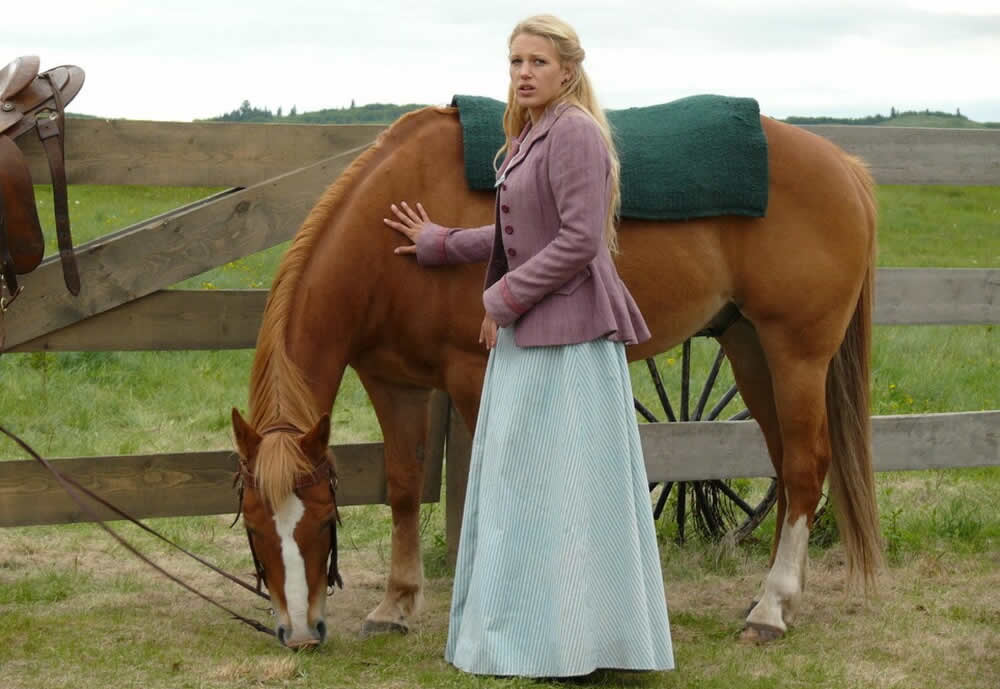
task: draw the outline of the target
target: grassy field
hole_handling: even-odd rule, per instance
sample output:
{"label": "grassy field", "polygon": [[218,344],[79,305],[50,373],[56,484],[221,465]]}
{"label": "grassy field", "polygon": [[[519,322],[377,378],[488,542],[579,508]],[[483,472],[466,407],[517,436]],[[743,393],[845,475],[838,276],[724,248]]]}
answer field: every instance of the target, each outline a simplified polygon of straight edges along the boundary
{"label": "grassy field", "polygon": [[[691,541],[684,548],[674,544],[675,526],[666,519],[658,527],[678,670],[667,674],[606,673],[562,683],[471,677],[454,671],[442,659],[451,582],[443,534],[444,504],[427,506],[422,524],[428,600],[412,634],[361,641],[357,636],[362,618],[380,599],[388,566],[389,515],[384,507],[345,508],[341,542],[345,589],[329,600],[331,641],[319,652],[291,654],[142,567],[94,527],[81,525],[0,530],[0,687],[378,687],[544,687],[548,686],[657,687],[996,687],[1000,669],[1000,517],[994,507],[1000,490],[1000,469],[967,469],[879,475],[878,491],[889,564],[878,597],[869,600],[845,591],[840,546],[813,547],[809,584],[796,625],[785,639],[768,647],[743,646],[735,641],[744,608],[765,573],[773,521],[766,522],[749,542],[736,548]],[[244,405],[251,352],[225,352],[20,354],[0,356],[0,420],[50,456],[111,454],[229,447],[228,409]],[[878,327],[875,334],[873,414],[1000,409],[997,327],[960,327]],[[880,261],[882,266],[1000,267],[1000,188],[882,187]],[[212,190],[76,187],[71,190],[74,231],[80,242],[208,194]],[[224,517],[153,520],[153,525],[221,565],[250,575],[245,536]],[[256,600],[168,552],[130,527],[122,529],[162,563],[242,611],[267,619]],[[278,247],[185,281],[185,288],[266,287],[283,249]],[[379,439],[379,429],[356,377],[348,375],[334,410],[334,442]],[[632,370],[637,395],[655,409],[655,396],[641,363]],[[665,375],[675,387],[680,355],[674,350],[657,358]],[[697,342],[698,371],[715,352],[710,341]],[[0,458],[21,456],[3,439]]]}

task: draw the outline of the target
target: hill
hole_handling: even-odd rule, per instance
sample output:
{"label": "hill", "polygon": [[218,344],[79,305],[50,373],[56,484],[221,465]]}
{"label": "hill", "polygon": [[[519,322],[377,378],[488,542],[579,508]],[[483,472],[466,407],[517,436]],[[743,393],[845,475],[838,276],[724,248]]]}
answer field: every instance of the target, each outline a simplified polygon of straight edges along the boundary
{"label": "hill", "polygon": [[787,117],[783,121],[793,124],[804,125],[827,124],[908,127],[958,128],[1000,128],[1000,122],[988,122],[982,123],[971,120],[957,111],[953,114],[940,111],[910,111],[898,112],[893,107],[888,117],[880,114],[859,118],[812,117],[796,116]]}

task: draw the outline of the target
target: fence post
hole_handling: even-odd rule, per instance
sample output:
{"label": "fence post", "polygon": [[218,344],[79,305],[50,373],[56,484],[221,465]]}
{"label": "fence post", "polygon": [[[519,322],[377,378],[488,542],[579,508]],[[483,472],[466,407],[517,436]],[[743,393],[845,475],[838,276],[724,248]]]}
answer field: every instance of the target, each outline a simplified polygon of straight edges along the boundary
{"label": "fence post", "polygon": [[456,563],[464,507],[471,452],[472,437],[465,423],[453,405],[449,408],[446,453],[446,535],[448,546],[448,563],[453,567]]}

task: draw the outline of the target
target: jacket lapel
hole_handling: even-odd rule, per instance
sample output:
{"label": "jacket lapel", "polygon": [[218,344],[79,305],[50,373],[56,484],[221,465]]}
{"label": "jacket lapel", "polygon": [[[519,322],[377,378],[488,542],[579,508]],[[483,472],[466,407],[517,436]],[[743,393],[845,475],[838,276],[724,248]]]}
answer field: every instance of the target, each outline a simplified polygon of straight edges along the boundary
{"label": "jacket lapel", "polygon": [[522,162],[535,144],[546,136],[556,120],[570,107],[570,103],[560,102],[547,111],[538,123],[533,123],[526,136],[510,159],[498,172],[496,185],[501,184],[512,169]]}

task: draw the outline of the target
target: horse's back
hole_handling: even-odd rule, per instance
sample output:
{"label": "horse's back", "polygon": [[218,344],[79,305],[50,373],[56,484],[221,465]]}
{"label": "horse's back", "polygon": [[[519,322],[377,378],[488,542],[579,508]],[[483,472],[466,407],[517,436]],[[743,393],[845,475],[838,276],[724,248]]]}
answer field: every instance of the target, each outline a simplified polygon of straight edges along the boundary
{"label": "horse's back", "polygon": [[803,322],[820,319],[835,311],[835,320],[842,321],[852,313],[857,294],[870,262],[875,230],[874,204],[870,176],[861,164],[831,142],[806,130],[764,117],[761,122],[769,143],[769,200],[765,217],[723,216],[677,222],[623,221],[620,234],[622,252],[618,259],[619,270],[648,321],[656,341],[641,348],[638,357],[678,343],[706,325],[726,304],[733,303],[754,323],[772,320]]}

